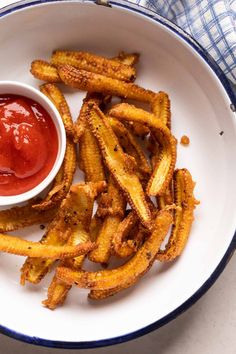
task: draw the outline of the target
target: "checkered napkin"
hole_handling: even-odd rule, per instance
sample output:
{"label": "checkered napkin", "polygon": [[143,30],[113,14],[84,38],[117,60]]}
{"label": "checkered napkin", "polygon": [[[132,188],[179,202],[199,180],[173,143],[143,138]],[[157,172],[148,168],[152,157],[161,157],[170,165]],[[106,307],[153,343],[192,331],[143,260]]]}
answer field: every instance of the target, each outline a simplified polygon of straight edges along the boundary
{"label": "checkered napkin", "polygon": [[200,43],[219,65],[229,79],[236,85],[236,0],[129,0],[132,2],[148,8],[154,11],[173,22],[190,34],[194,38]]}

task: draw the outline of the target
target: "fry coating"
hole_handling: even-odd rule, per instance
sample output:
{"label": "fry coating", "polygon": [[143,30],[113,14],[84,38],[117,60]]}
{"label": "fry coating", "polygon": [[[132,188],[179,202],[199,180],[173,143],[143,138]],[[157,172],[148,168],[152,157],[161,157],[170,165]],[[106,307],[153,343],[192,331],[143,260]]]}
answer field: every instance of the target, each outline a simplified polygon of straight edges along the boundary
{"label": "fry coating", "polygon": [[79,245],[73,246],[68,245],[62,246],[51,245],[43,244],[39,242],[34,242],[25,240],[20,237],[12,236],[4,234],[0,234],[0,251],[8,253],[22,256],[37,257],[41,257],[54,259],[69,258],[83,254],[87,253],[95,247],[95,244],[91,242],[87,242]]}
{"label": "fry coating", "polygon": [[14,207],[10,209],[2,210],[0,212],[0,232],[7,232],[16,230],[39,223],[46,223],[51,221],[57,212],[57,208],[53,208],[47,211],[48,212],[33,209],[32,206],[36,201],[34,200],[24,206],[18,207]]}
{"label": "fry coating", "polygon": [[114,118],[108,116],[108,120],[113,130],[118,138],[120,144],[123,149],[124,153],[125,152],[134,158],[136,162],[139,174],[140,179],[149,177],[152,171],[150,166],[144,153],[141,147],[136,140],[131,131],[126,128],[121,122]]}
{"label": "fry coating", "polygon": [[136,166],[134,159],[123,152],[118,140],[105,116],[96,105],[89,105],[87,112],[87,119],[93,133],[97,139],[101,151],[106,164],[117,183],[126,196],[131,206],[137,213],[143,225],[149,228],[152,226],[152,219],[151,212],[148,205],[140,182],[135,172]]}
{"label": "fry coating", "polygon": [[50,83],[47,83],[40,86],[40,91],[51,100],[59,112],[63,122],[67,135],[71,137],[73,139],[75,139],[75,134],[73,122],[70,110],[66,100],[63,94],[59,88],[54,84]]}
{"label": "fry coating", "polygon": [[127,241],[126,240],[130,233],[130,232],[134,230],[138,224],[139,218],[138,220],[137,214],[133,211],[131,211],[125,219],[123,219],[122,223],[121,221],[116,231],[112,238],[112,246],[114,251],[117,256],[121,258],[125,258],[129,256],[134,253],[137,249],[137,245],[135,241],[131,239]]}
{"label": "fry coating", "polygon": [[86,114],[88,107],[88,103],[95,103],[99,104],[103,101],[100,98],[92,96],[87,95],[85,99],[81,108],[80,114],[76,124],[80,121],[82,121],[84,125],[84,130],[82,135],[79,141],[79,165],[80,169],[84,172],[84,177],[86,182],[90,181],[91,182],[104,181],[106,180],[102,158],[100,150],[96,139],[89,128],[87,121]]}
{"label": "fry coating", "polygon": [[122,62],[124,64],[131,66],[133,66],[138,63],[140,55],[137,53],[126,53],[122,51],[118,54],[118,56],[114,58],[113,59],[113,60]]}
{"label": "fry coating", "polygon": [[129,287],[137,282],[148,270],[152,266],[159,248],[165,237],[172,222],[172,218],[171,213],[166,210],[162,210],[158,214],[154,222],[155,226],[151,235],[133,257],[123,265],[115,269],[107,270],[103,270],[95,272],[90,272],[82,270],[78,271],[65,267],[59,267],[57,270],[57,277],[69,284],[74,284],[79,287],[95,290],[111,290],[119,287],[121,290]]}
{"label": "fry coating", "polygon": [[63,177],[61,176],[62,172],[60,169],[57,175],[51,191],[47,195],[44,200],[37,204],[33,204],[33,208],[41,210],[47,210],[61,202],[68,192],[73,181],[74,174],[76,169],[76,146],[74,142],[69,138],[67,138],[66,149],[65,155],[62,167],[63,173]]}
{"label": "fry coating", "polygon": [[81,69],[86,71],[104,75],[116,79],[126,81],[132,81],[136,78],[136,73],[135,69],[131,66],[123,63],[123,62],[110,59],[87,52],[77,51],[67,51],[55,50],[51,58],[51,63],[57,67],[61,65],[68,64],[78,69]]}
{"label": "fry coating", "polygon": [[58,67],[58,72],[60,76],[62,81],[67,85],[71,87],[90,92],[95,92],[121,97],[132,99],[137,101],[150,103],[153,99],[155,97],[155,93],[151,91],[134,84],[125,82],[102,75],[93,73],[86,71],[77,69],[69,65],[63,65]]}
{"label": "fry coating", "polygon": [[[88,257],[91,261],[104,264],[107,264],[110,258],[112,250],[112,238],[124,216],[126,205],[124,197],[116,183],[113,178],[110,177],[108,185],[108,189],[107,194],[101,198],[100,197],[97,213],[98,216],[106,217],[105,218],[96,238],[96,250],[90,253]],[[103,201],[105,197],[105,202]]]}
{"label": "fry coating", "polygon": [[52,83],[60,83],[61,81],[61,79],[56,68],[54,66],[43,60],[34,60],[31,64],[31,69],[30,71],[33,76],[38,79],[44,81]]}
{"label": "fry coating", "polygon": [[[67,245],[75,246],[81,243],[88,242],[89,238],[88,230],[92,215],[94,201],[98,194],[100,194],[104,189],[107,183],[103,182],[99,182],[97,183],[86,183],[88,184],[81,183],[75,186],[70,187],[73,193],[74,198],[79,199],[75,202],[79,205],[80,209],[81,210],[77,210],[77,216],[76,221],[77,225],[74,225],[73,230],[68,240]],[[48,289],[47,299],[43,301],[43,305],[51,309],[55,309],[59,305],[63,304],[71,287],[67,284],[57,279],[56,275],[54,275],[53,279]],[[80,269],[82,265],[86,255],[82,255],[71,259],[64,260],[60,262],[59,266],[70,266],[76,269]]]}
{"label": "fry coating", "polygon": [[157,255],[157,259],[160,261],[172,261],[182,253],[187,242],[191,228],[194,218],[194,210],[197,203],[194,197],[193,191],[194,191],[195,184],[192,179],[190,172],[185,168],[175,170],[173,178],[174,182],[174,202],[177,207],[174,211],[174,221],[171,234],[168,242],[164,250],[160,250]]}
{"label": "fry coating", "polygon": [[[77,220],[80,216],[81,201],[76,191],[78,187],[79,190],[78,184],[71,187],[71,189],[62,203],[55,217],[49,225],[45,234],[42,238],[40,242],[44,244],[51,245],[62,246],[66,244],[69,238],[77,226]],[[36,284],[40,282],[43,277],[47,274],[51,267],[54,262],[51,260],[44,260],[40,258],[34,258],[29,257],[26,260],[21,270],[21,284],[24,285],[26,280],[32,283]],[[89,232],[89,228],[91,217],[87,212],[84,217],[86,216],[86,227]]]}
{"label": "fry coating", "polygon": [[159,152],[157,160],[156,165],[148,183],[147,188],[147,192],[149,196],[158,196],[164,194],[166,189],[169,184],[172,177],[175,165],[176,159],[176,140],[169,130],[161,121],[157,120],[155,116],[141,109],[129,104],[125,103],[121,103],[112,108],[109,112],[110,115],[122,120],[135,121],[142,122],[148,126],[149,126],[159,145]]}
{"label": "fry coating", "polygon": [[171,117],[170,100],[168,94],[162,91],[160,91],[151,103],[151,109],[153,114],[159,119],[170,129],[171,129]]}

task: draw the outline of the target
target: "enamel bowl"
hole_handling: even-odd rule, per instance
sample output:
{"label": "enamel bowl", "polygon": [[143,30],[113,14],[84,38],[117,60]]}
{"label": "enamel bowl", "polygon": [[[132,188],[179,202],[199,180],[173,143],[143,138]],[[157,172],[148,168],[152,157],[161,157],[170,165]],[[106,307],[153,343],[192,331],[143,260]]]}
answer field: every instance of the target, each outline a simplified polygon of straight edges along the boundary
{"label": "enamel bowl", "polygon": [[46,189],[55,177],[63,161],[66,145],[66,136],[64,126],[61,119],[60,115],[58,111],[49,99],[38,90],[31,86],[24,83],[19,82],[15,81],[0,81],[0,94],[10,94],[22,96],[29,98],[40,104],[49,114],[53,122],[56,129],[58,140],[58,149],[56,159],[50,171],[46,177],[37,185],[33,188],[23,193],[17,195],[5,196],[0,196],[0,205],[1,207],[18,203],[24,202],[35,197]]}
{"label": "enamel bowl", "polygon": [[[236,212],[236,166],[234,162],[236,154],[236,127],[235,114],[236,98],[227,80],[218,67],[194,41],[177,27],[156,14],[141,7],[122,1],[110,1],[110,7],[96,4],[92,1],[60,1],[36,0],[19,2],[0,11],[0,80],[17,80],[38,87],[39,82],[32,77],[29,71],[30,64],[33,59],[49,59],[52,50],[59,48],[63,49],[81,49],[113,57],[121,50],[141,53],[137,83],[155,91],[163,90],[169,93],[171,100],[173,127],[173,132],[179,141],[182,135],[188,135],[191,144],[187,147],[178,144],[178,167],[187,167],[191,172],[196,183],[195,196],[201,203],[196,209],[195,220],[189,241],[183,254],[176,262],[167,265],[156,263],[145,277],[135,286],[109,299],[98,302],[87,301],[87,291],[73,288],[64,306],[53,311],[42,307],[41,302],[45,297],[51,274],[38,286],[27,285],[23,288],[19,284],[19,270],[23,262],[22,258],[3,254],[0,258],[0,281],[1,285],[0,302],[0,328],[3,333],[24,341],[40,345],[65,348],[82,348],[95,347],[113,344],[132,339],[154,330],[173,319],[200,298],[213,283],[222,271],[235,248]],[[68,89],[66,96],[75,119],[79,111],[84,93]],[[41,234],[38,226],[29,228],[17,233],[33,240],[38,240]]]}

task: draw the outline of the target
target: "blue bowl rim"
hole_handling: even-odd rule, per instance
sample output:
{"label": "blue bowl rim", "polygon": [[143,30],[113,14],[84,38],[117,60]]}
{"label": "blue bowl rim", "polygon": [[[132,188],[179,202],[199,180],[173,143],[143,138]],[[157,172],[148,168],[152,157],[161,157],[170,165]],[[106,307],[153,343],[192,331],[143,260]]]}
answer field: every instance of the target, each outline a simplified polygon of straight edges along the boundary
{"label": "blue bowl rim", "polygon": [[[10,337],[30,344],[53,348],[76,349],[83,349],[103,347],[121,343],[135,339],[151,332],[163,326],[176,318],[188,309],[200,299],[209,289],[214,283],[226,267],[236,248],[236,231],[235,231],[231,242],[224,255],[216,268],[210,276],[205,282],[193,295],[177,308],[159,320],[145,327],[133,332],[120,336],[102,340],[76,342],[56,341],[25,335],[10,329],[0,324],[0,333]],[[116,1],[110,0],[108,4],[112,7],[123,8],[130,11],[133,11],[157,22],[171,30],[186,42],[199,54],[215,73],[225,90],[230,100],[231,109],[235,112],[236,102],[236,95],[229,81],[221,69],[208,53],[204,50],[205,49],[187,33],[170,21],[151,10],[139,5],[134,4],[124,0],[120,0]],[[22,9],[48,3],[54,3],[58,2],[65,3],[96,3],[96,0],[23,0],[4,7],[0,11],[0,19],[9,14]]]}

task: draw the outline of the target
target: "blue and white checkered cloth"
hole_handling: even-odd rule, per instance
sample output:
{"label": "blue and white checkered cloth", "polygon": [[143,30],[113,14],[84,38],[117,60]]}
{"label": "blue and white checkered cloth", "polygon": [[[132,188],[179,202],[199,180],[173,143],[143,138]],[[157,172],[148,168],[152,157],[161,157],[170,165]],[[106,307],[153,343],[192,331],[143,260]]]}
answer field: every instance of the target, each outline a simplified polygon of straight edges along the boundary
{"label": "blue and white checkered cloth", "polygon": [[173,22],[190,34],[194,38],[198,41],[215,60],[230,80],[236,85],[236,0],[129,0],[132,2],[148,8],[154,11]]}

